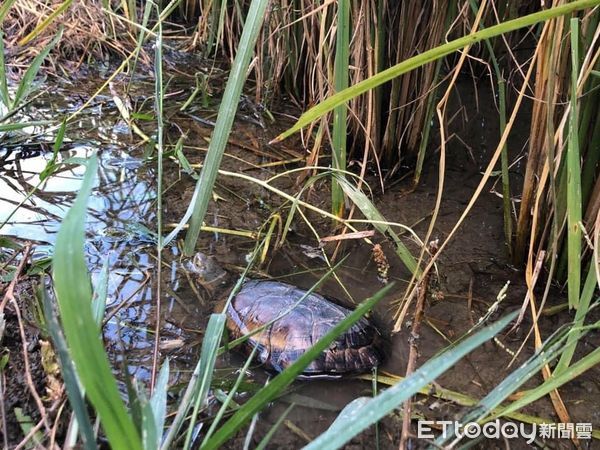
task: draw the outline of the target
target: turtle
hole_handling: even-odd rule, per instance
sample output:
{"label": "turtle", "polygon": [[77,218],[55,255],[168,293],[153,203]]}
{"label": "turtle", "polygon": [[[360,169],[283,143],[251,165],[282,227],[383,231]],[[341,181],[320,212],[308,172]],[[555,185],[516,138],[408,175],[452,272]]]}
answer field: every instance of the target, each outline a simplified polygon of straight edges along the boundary
{"label": "turtle", "polygon": [[[248,334],[252,334],[242,345],[242,349],[247,355],[256,347],[255,358],[268,370],[280,372],[287,368],[336,325],[350,314],[351,310],[339,305],[337,301],[316,293],[310,293],[298,287],[279,281],[254,279],[246,281],[225,309],[227,329],[232,340]],[[344,375],[367,372],[382,363],[381,337],[377,328],[366,318],[362,318],[333,341],[331,345],[304,369],[301,378],[338,378]],[[227,285],[229,276],[213,259],[202,253],[196,253],[187,268],[199,276],[201,282],[213,295]]]}

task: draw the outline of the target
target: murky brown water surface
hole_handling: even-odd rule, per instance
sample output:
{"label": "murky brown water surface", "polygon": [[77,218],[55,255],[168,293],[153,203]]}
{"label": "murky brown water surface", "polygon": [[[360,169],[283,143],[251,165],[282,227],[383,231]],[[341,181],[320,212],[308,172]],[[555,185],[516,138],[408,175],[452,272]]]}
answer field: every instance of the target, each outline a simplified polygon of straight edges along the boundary
{"label": "murky brown water surface", "polygon": [[[107,262],[110,274],[105,337],[108,350],[115,363],[126,357],[133,375],[148,381],[156,320],[157,266],[154,233],[156,229],[156,160],[147,157],[120,117],[110,97],[99,97],[69,129],[59,160],[87,157],[97,151],[101,165],[88,210],[86,256],[93,281]],[[522,274],[510,266],[503,240],[501,201],[491,184],[439,262],[437,281],[428,300],[419,344],[421,364],[468,330],[487,311],[504,285],[510,281],[507,300],[500,306],[498,315],[521,304],[525,294]],[[53,155],[48,146],[33,138],[25,143],[0,142],[0,212],[1,234],[35,242],[35,259],[49,257],[59,225],[77,193],[85,168],[72,165],[46,180],[30,197],[25,197],[39,181],[39,175]],[[215,189],[217,201],[212,204],[205,223],[216,231],[203,233],[197,249],[212,255],[233,274],[244,267],[255,241],[218,230],[257,231],[272,214],[280,214],[284,223],[290,206],[280,198],[254,184],[222,175]],[[181,269],[177,243],[166,249],[162,276],[161,355],[170,357],[174,373],[172,383],[185,381],[196,362],[205,324],[216,302]],[[288,394],[260,415],[253,440],[257,443],[291,401],[297,405],[273,440],[273,448],[297,448],[326,429],[341,408],[358,396],[372,394],[371,383],[358,380],[296,382]],[[480,175],[498,135],[491,103],[478,112],[468,109],[468,126],[454,130],[470,148],[451,140],[442,206],[433,237],[444,239],[455,224],[478,183]],[[298,141],[292,140],[279,147],[269,147],[266,143],[290,122],[284,113],[275,114],[277,124],[270,124],[250,102],[240,110],[222,168],[263,180],[303,164],[293,161],[304,154]],[[308,289],[328,267],[315,251],[318,244],[311,227],[323,237],[330,232],[330,221],[306,211],[311,228],[297,215],[283,247],[270,253],[258,276],[272,276]],[[429,160],[421,183],[415,190],[402,181],[376,197],[377,206],[388,220],[413,226],[419,236],[424,236],[434,204],[438,181],[437,163]],[[511,353],[490,342],[463,359],[454,369],[437,381],[442,386],[480,399],[510,372]],[[348,302],[360,301],[382,287],[368,245],[355,240],[340,249],[347,258],[337,273],[339,281],[330,279],[319,291]],[[215,115],[215,100],[210,105],[198,106],[189,113],[178,113],[174,106],[169,114],[169,144],[174,144],[182,132],[187,135],[183,150],[190,163],[202,162]],[[600,423],[600,371],[596,367],[561,391],[574,421]],[[174,223],[182,217],[193,192],[194,180],[171,158],[165,160],[165,222]],[[92,85],[84,83],[49,93],[36,103],[35,119],[52,118],[73,112],[93,92]],[[390,279],[398,281],[397,290],[378,306],[376,316],[387,336],[409,275],[395,256],[392,244],[377,236],[391,264]],[[384,371],[402,376],[406,365],[409,332],[407,328],[391,337]],[[215,380],[215,394],[228,386],[244,359],[231,353],[220,361]],[[417,412],[427,417],[453,418],[461,410],[447,402],[420,399]],[[401,419],[392,415],[384,420],[379,429],[381,448],[397,448]],[[134,104],[151,109],[152,83],[141,79],[131,94]],[[329,195],[326,184],[317,182],[307,200],[327,211]],[[239,402],[268,379],[268,373],[255,365],[250,372],[247,393],[239,395]],[[510,351],[516,350],[529,330],[528,322],[514,333],[499,339]],[[296,174],[283,175],[273,184],[293,195],[298,191]],[[347,448],[373,448],[376,437],[372,429],[352,441]],[[526,408],[528,413],[554,419],[552,407],[546,400]],[[543,317],[541,324],[546,335],[569,319],[566,315]],[[585,354],[600,344],[598,335],[589,335],[579,349]],[[526,128],[512,138],[515,157],[523,144]],[[191,82],[185,78],[173,84],[174,99],[186,99],[178,87]],[[551,305],[566,301],[558,288],[551,297]],[[465,86],[462,100],[469,106],[473,95]],[[526,348],[512,366],[513,370],[532,350]],[[246,434],[242,434],[230,446],[240,449]],[[519,183],[519,167],[514,167],[514,182]],[[557,442],[554,448],[569,447],[568,442]],[[405,236],[405,241],[414,251],[417,247]],[[481,91],[484,100],[490,96]]]}

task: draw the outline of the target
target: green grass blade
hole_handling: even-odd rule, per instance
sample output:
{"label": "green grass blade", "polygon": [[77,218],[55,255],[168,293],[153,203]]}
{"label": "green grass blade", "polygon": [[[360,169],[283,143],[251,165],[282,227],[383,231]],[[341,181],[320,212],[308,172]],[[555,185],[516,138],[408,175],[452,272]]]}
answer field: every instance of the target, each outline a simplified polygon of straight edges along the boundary
{"label": "green grass blade", "polygon": [[95,322],[100,326],[105,313],[107,297],[109,276],[109,259],[107,258],[104,263],[95,285],[92,300],[92,313]]}
{"label": "green grass blade", "polygon": [[280,141],[296,132],[335,108],[364,93],[418,67],[436,60],[461,49],[487,39],[560,16],[569,14],[582,9],[593,7],[600,4],[600,0],[578,0],[541,11],[486,28],[424,52],[406,60],[332,96],[305,112],[292,127],[278,136],[274,141]]}
{"label": "green grass blade", "polygon": [[158,376],[150,402],[150,406],[154,417],[155,428],[157,431],[157,439],[153,442],[152,449],[156,449],[160,448],[160,442],[165,423],[167,407],[167,401],[168,383],[170,368],[169,359],[166,359],[163,364]]}
{"label": "green grass blade", "polygon": [[363,408],[353,409],[353,414],[347,415],[345,420],[338,420],[326,431],[305,447],[305,450],[333,450],[341,447],[353,437],[382,418],[420,390],[424,386],[437,378],[467,354],[490,339],[503,329],[508,323],[516,317],[516,312],[508,315],[497,322],[483,329],[454,347],[427,362],[410,376],[406,378],[401,382],[387,389],[375,397],[364,403]]}
{"label": "green grass blade", "polygon": [[80,380],[102,423],[104,430],[112,448],[117,449],[141,449],[140,439],[122,401],[92,313],[91,303],[92,295],[84,254],[86,204],[92,188],[97,168],[97,158],[94,154],[89,160],[85,176],[75,202],[63,220],[56,241],[55,251],[53,257],[53,278],[63,327],[67,343]]}
{"label": "green grass blade", "polygon": [[192,378],[179,405],[177,413],[161,447],[164,450],[170,449],[173,441],[177,436],[192,404],[201,405],[204,401],[212,379],[214,366],[225,324],[226,318],[225,314],[212,314],[209,320],[204,338],[202,344],[200,359],[192,375]]}
{"label": "green grass blade", "polygon": [[[508,154],[508,147],[506,143],[502,148],[501,161],[502,180],[503,206],[504,230],[506,243],[508,248],[509,256],[512,256],[512,227],[513,229],[511,209],[512,207],[510,192],[510,180]],[[506,128],[506,83],[501,73],[499,74],[498,85],[499,110],[500,122],[500,136],[502,136]]]}
{"label": "green grass blade", "polygon": [[[8,89],[8,85],[6,69],[5,63],[4,34],[0,29],[0,101],[4,105],[6,109],[10,111],[12,108],[12,103]],[[2,22],[2,16],[0,12],[0,23]],[[4,8],[4,5],[0,6],[0,11]]]}
{"label": "green grass blade", "polygon": [[349,403],[341,410],[336,418],[329,427],[334,427],[342,425],[352,418],[353,415],[360,413],[361,409],[372,399],[368,397],[358,397],[353,400]]}
{"label": "green grass blade", "polygon": [[53,174],[56,169],[56,165],[57,157],[63,142],[66,131],[66,122],[67,121],[63,120],[57,133],[53,147],[53,153],[51,159],[47,162],[45,167],[40,173],[39,177],[41,182],[43,181]]}
{"label": "green grass blade", "polygon": [[346,180],[336,176],[339,184],[350,199],[359,209],[367,219],[375,222],[373,225],[378,231],[385,235],[389,235],[394,241],[396,245],[396,252],[398,256],[413,275],[418,271],[417,263],[408,249],[393,230],[391,226],[381,223],[386,221],[385,217],[379,212],[375,206],[366,195],[351,184]]}
{"label": "green grass blade", "polygon": [[[337,17],[336,44],[334,67],[334,84],[335,92],[340,92],[348,87],[349,73],[349,40],[350,18],[350,0],[340,0],[336,3],[338,8]],[[342,170],[346,170],[347,121],[347,112],[346,105],[342,104],[334,109],[333,116],[332,147],[332,165],[334,169]],[[338,183],[336,177],[332,177],[331,193],[332,197],[332,213],[338,217],[342,217],[344,210],[344,194],[342,188]]]}
{"label": "green grass blade", "polygon": [[198,390],[195,398],[195,402],[184,444],[184,449],[189,449],[191,444],[191,439],[200,407],[203,406],[211,384],[216,359],[226,320],[226,314],[212,314],[207,327],[206,334],[203,340],[200,364],[202,368],[200,372],[201,376]]}
{"label": "green grass blade", "polygon": [[76,418],[84,450],[92,450],[96,449],[95,438],[91,420],[88,413],[83,393],[80,387],[67,345],[62,334],[61,329],[51,303],[44,289],[39,290],[42,300],[47,328],[53,343],[61,369],[61,373],[71,408]]}
{"label": "green grass blade", "polygon": [[10,9],[15,2],[17,0],[3,0],[2,4],[0,4],[0,23],[2,22]]}
{"label": "green grass blade", "polygon": [[[124,376],[124,382],[127,394],[127,397],[129,414],[140,436],[144,425],[143,423],[144,419],[143,408],[145,399],[145,391],[141,387],[139,381],[134,378],[128,376]],[[124,369],[120,372],[124,374],[127,373],[127,368],[128,362],[124,360]],[[144,441],[142,441],[142,446],[145,446]]]}
{"label": "green grass blade", "polygon": [[194,193],[194,200],[189,207],[193,212],[188,231],[185,238],[184,253],[189,256],[193,253],[200,230],[211,198],[214,184],[232,126],[252,54],[262,25],[268,0],[252,0],[249,9],[235,59],[232,67],[219,110],[214,132],[212,136],[204,165]]}
{"label": "green grass blade", "polygon": [[[472,422],[477,422],[488,421],[485,418],[491,414],[492,418],[499,417],[504,414],[504,408],[496,409],[505,399],[538,373],[546,365],[553,360],[563,351],[566,333],[564,328],[557,333],[559,337],[550,338],[544,347],[538,351],[526,362],[508,376],[502,380],[500,384],[496,387],[474,406],[474,408],[460,419],[459,423],[464,424]],[[443,447],[453,440],[456,431],[455,427],[451,426],[448,432],[442,435],[436,440],[435,445]]]}
{"label": "green grass blade", "polygon": [[[130,73],[135,73],[136,71],[140,51],[146,38],[147,28],[150,17],[154,4],[154,3],[149,1],[145,3],[143,16],[142,21],[142,26],[139,30],[135,51],[135,57],[132,63]],[[127,93],[129,93],[134,77],[131,77],[129,83],[127,87]],[[161,22],[159,20],[156,25],[159,26]]]}
{"label": "green grass blade", "polygon": [[154,64],[155,82],[155,109],[157,121],[157,130],[156,143],[158,151],[157,164],[157,232],[158,239],[157,242],[157,252],[161,252],[163,239],[162,232],[162,215],[163,203],[162,199],[163,185],[164,130],[163,105],[164,93],[162,63],[162,46],[163,42],[162,27],[162,22],[159,21],[155,45],[155,60]]}
{"label": "green grass blade", "polygon": [[[218,11],[219,13],[219,18],[217,28],[217,32],[215,41],[217,44],[222,41],[223,33],[225,27],[227,7],[227,0],[220,0],[220,2],[217,0],[219,4],[215,12]],[[243,27],[243,19],[240,15],[240,21]]]}
{"label": "green grass blade", "polygon": [[273,400],[278,394],[296,379],[306,367],[312,361],[334,341],[334,339],[350,327],[363,316],[394,287],[394,283],[390,283],[370,298],[362,303],[349,315],[322,338],[293,364],[273,379],[242,406],[213,436],[210,440],[206,442],[203,448],[207,450],[219,448],[269,402]]}
{"label": "green grass blade", "polygon": [[571,26],[571,85],[568,144],[566,161],[567,167],[567,237],[568,253],[568,298],[570,308],[577,308],[579,304],[581,276],[581,245],[582,233],[579,225],[582,219],[581,173],[579,139],[579,112],[577,94],[577,89],[579,69],[579,23],[578,18],[572,18],[570,22]]}
{"label": "green grass blade", "polygon": [[600,347],[578,361],[566,370],[547,379],[544,383],[537,387],[528,391],[527,394],[517,400],[499,412],[498,416],[509,414],[520,409],[529,404],[541,398],[565,384],[573,380],[586,371],[592,368],[600,363]]}
{"label": "green grass blade", "polygon": [[24,413],[22,408],[18,407],[13,408],[13,413],[21,429],[23,435],[27,436],[32,432],[30,439],[33,442],[28,442],[25,446],[28,450],[31,449],[44,448],[43,441],[44,443],[44,434],[38,429],[34,425],[35,422],[31,416]]}
{"label": "green grass blade", "polygon": [[576,346],[581,334],[580,330],[584,323],[592,299],[597,288],[597,280],[596,269],[593,262],[590,265],[583,290],[575,316],[573,327],[567,339],[566,348],[554,370],[554,374],[560,374],[568,368],[575,352]]}
{"label": "green grass blade", "polygon": [[14,123],[0,124],[0,132],[7,132],[14,131],[30,127],[35,127],[48,125],[53,122],[47,121],[31,121],[33,122],[18,123]]}
{"label": "green grass blade", "polygon": [[223,402],[210,427],[204,438],[201,448],[203,447],[204,443],[208,441],[216,429],[222,418],[227,411],[227,409],[247,373],[248,369],[254,358],[258,348],[256,345],[248,356],[244,365],[240,370],[237,378],[233,386],[230,390],[226,398]]}
{"label": "green grass blade", "polygon": [[61,27],[57,34],[47,46],[36,56],[27,69],[17,88],[12,104],[13,108],[18,107],[21,102],[25,100],[33,88],[33,82],[40,69],[41,65],[50,52],[61,38],[63,33],[63,28]]}
{"label": "green grass blade", "polygon": [[143,399],[140,409],[142,418],[141,425],[141,433],[143,446],[144,450],[153,450],[157,449],[157,444],[160,440],[160,436],[156,426],[155,418],[152,409],[151,404],[145,399]]}

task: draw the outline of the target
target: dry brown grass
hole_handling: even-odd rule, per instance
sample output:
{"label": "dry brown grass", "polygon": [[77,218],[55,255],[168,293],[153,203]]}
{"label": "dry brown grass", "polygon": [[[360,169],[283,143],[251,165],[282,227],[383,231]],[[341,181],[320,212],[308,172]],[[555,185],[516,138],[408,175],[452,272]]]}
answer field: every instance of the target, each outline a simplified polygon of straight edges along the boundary
{"label": "dry brown grass", "polygon": [[[337,20],[337,2],[332,0],[317,3],[304,0],[284,0],[271,4],[252,68],[256,84],[256,101],[269,103],[273,98],[284,94],[290,96],[304,108],[314,104],[334,93],[333,74]],[[472,28],[474,16],[468,1],[454,2],[443,1],[405,2],[386,0],[370,0],[351,4],[352,32],[350,38],[350,85],[355,84],[391,66],[443,43],[450,37],[462,35]],[[424,132],[431,124],[434,112],[432,105],[447,69],[432,63],[404,75],[383,86],[353,100],[349,104],[348,130],[354,158],[369,161],[379,168],[386,169],[388,178],[398,171],[401,163],[413,163],[417,158]],[[226,11],[217,10],[219,2],[208,0],[189,0],[186,7],[195,11],[199,17],[193,41],[196,46],[214,44],[209,49],[227,57],[233,56],[241,31],[240,11],[246,10],[249,1],[240,0],[230,3]],[[532,1],[510,2],[510,7],[492,4],[484,12],[482,26],[487,26],[530,11]],[[311,150],[310,164],[317,163],[319,148],[328,142],[329,128],[326,117],[307,132],[307,150]],[[488,56],[484,46],[472,50],[471,54]],[[498,47],[506,48],[510,38],[493,43]]]}
{"label": "dry brown grass", "polygon": [[[13,72],[19,72],[25,70],[34,57],[51,41],[62,25],[63,36],[54,49],[46,64],[48,69],[58,73],[66,69],[71,70],[79,68],[82,63],[91,63],[105,60],[111,55],[125,56],[136,44],[135,30],[121,17],[111,14],[102,8],[102,0],[76,0],[29,43],[22,45],[22,40],[38,27],[62,4],[64,0],[19,0],[13,5],[3,23],[5,38],[6,59]],[[121,2],[113,0],[111,4],[118,13]]]}

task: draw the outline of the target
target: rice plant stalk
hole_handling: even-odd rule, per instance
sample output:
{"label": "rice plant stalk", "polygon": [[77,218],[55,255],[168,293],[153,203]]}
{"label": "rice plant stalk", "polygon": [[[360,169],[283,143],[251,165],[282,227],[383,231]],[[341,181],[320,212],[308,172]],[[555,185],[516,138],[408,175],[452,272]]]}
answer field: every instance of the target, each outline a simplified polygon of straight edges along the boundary
{"label": "rice plant stalk", "polygon": [[501,23],[462,37],[424,52],[408,59],[377,74],[372,77],[333,95],[310,109],[301,116],[294,125],[275,138],[272,143],[278,142],[288,137],[335,108],[362,94],[367,91],[425,64],[432,62],[465,47],[487,39],[541,22],[600,4],[600,0],[578,0],[554,7]]}
{"label": "rice plant stalk", "polygon": [[[505,238],[509,256],[513,255],[512,242],[512,238],[513,220],[511,210],[510,176],[509,172],[508,151],[508,146],[505,144],[502,149],[501,160],[501,175],[502,185],[503,207],[503,222]],[[502,73],[498,73],[498,87],[499,107],[500,129],[501,136],[506,128],[506,83],[503,77]]]}
{"label": "rice plant stalk", "polygon": [[559,361],[553,371],[554,376],[560,374],[566,371],[570,365],[575,352],[576,346],[581,334],[581,331],[593,297],[597,287],[596,267],[593,261],[590,265],[580,300],[579,300],[572,328],[565,345],[566,348]]}
{"label": "rice plant stalk", "polygon": [[[10,94],[8,90],[8,78],[5,63],[4,35],[4,34],[0,29],[0,101],[8,111],[11,107],[11,101]],[[3,117],[0,117],[0,123],[3,119]],[[0,24],[2,20],[0,15]]]}
{"label": "rice plant stalk", "polygon": [[575,17],[571,19],[571,79],[569,134],[566,162],[567,166],[567,220],[568,230],[567,234],[568,256],[568,296],[570,308],[577,308],[579,304],[581,273],[581,243],[582,235],[580,225],[582,219],[581,174],[579,139],[579,116],[577,87],[579,76],[579,19]]}
{"label": "rice plant stalk", "polygon": [[156,283],[156,295],[154,344],[151,374],[150,387],[151,392],[153,392],[158,364],[160,340],[161,312],[162,297],[161,293],[162,281],[162,262],[163,236],[162,232],[163,210],[162,198],[163,186],[163,159],[164,155],[163,140],[164,129],[163,116],[163,102],[164,94],[162,64],[162,22],[159,21],[155,45],[155,59],[154,64],[155,86],[155,109],[157,125],[156,147],[158,152],[157,159],[157,195],[156,204],[157,226],[157,241],[156,245],[157,253],[157,267],[160,269],[156,271],[157,282]]}

